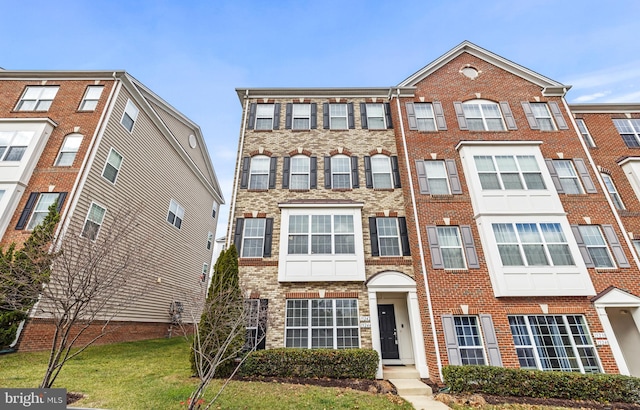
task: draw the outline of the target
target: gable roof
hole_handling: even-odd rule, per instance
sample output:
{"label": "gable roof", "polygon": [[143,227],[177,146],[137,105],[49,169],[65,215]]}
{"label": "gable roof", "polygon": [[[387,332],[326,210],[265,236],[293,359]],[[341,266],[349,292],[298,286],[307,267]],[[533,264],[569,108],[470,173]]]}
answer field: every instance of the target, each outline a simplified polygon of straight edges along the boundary
{"label": "gable roof", "polygon": [[443,55],[416,72],[400,83],[397,87],[412,87],[463,53],[467,53],[483,60],[489,63],[524,79],[541,87],[545,96],[562,96],[572,87],[555,81],[482,48],[468,41],[464,41]]}

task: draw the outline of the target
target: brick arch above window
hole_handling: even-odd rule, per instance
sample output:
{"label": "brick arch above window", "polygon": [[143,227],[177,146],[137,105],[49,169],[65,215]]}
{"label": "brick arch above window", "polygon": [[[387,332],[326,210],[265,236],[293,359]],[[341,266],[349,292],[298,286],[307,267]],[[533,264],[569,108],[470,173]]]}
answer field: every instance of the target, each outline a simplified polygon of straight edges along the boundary
{"label": "brick arch above window", "polygon": [[260,149],[249,152],[249,156],[252,157],[261,155],[269,157],[272,157],[273,155],[274,154],[270,151],[260,148]]}
{"label": "brick arch above window", "polygon": [[290,151],[288,154],[288,155],[292,157],[298,155],[304,155],[310,157],[312,156],[312,152],[311,151],[300,147],[295,150]]}

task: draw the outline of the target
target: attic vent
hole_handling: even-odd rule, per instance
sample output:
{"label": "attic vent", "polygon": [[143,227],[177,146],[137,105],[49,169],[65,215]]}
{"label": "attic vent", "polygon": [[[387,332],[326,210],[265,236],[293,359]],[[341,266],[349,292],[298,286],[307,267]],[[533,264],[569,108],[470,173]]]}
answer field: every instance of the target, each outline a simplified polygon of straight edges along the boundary
{"label": "attic vent", "polygon": [[479,74],[478,70],[472,67],[465,67],[460,70],[461,73],[470,79],[474,80],[474,79],[478,77]]}
{"label": "attic vent", "polygon": [[196,148],[197,144],[197,142],[196,137],[192,134],[190,134],[188,139],[189,145],[192,148]]}

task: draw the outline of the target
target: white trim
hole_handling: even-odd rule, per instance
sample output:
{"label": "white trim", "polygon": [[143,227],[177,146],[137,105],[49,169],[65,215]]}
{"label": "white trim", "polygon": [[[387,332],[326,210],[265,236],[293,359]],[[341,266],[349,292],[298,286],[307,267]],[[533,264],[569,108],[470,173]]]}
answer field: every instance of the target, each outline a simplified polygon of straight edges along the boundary
{"label": "white trim", "polygon": [[279,208],[363,208],[364,203],[360,202],[338,203],[327,202],[323,203],[307,203],[302,202],[298,203],[278,203]]}

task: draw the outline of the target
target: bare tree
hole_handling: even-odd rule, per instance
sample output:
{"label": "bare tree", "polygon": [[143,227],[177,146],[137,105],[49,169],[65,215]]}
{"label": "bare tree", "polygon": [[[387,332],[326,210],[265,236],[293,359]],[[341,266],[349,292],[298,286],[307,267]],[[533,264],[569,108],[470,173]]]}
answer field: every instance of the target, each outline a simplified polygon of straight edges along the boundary
{"label": "bare tree", "polygon": [[52,262],[50,282],[43,287],[34,311],[38,317],[49,318],[55,326],[47,368],[39,388],[50,388],[53,384],[66,362],[82,352],[97,340],[116,329],[111,321],[143,294],[151,282],[149,273],[154,271],[149,264],[148,251],[145,247],[149,241],[139,237],[138,222],[139,213],[134,209],[114,213],[110,222],[97,227],[88,220],[83,227],[68,228],[60,240],[54,245],[57,256]]}

